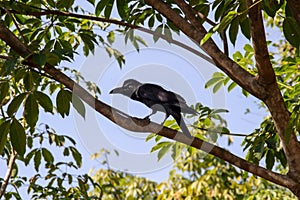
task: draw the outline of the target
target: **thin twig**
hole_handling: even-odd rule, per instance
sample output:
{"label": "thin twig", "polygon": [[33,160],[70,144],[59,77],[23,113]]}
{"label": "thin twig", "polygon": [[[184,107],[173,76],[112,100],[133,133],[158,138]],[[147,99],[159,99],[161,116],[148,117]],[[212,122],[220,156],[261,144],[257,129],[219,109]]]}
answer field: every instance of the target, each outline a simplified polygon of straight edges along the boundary
{"label": "thin twig", "polygon": [[5,193],[7,186],[9,182],[9,178],[10,179],[13,168],[13,164],[14,165],[17,154],[12,148],[12,154],[11,152],[9,162],[8,164],[6,173],[1,186],[0,191],[0,200]]}
{"label": "thin twig", "polygon": [[218,24],[214,22],[205,16],[205,15],[198,11],[195,11],[199,17],[206,21],[206,22],[212,26],[216,26]]}
{"label": "thin twig", "polygon": [[25,44],[29,43],[28,42],[27,40],[22,33],[22,32],[18,24],[13,16],[9,10],[5,7],[3,7],[6,12],[11,18],[18,31],[22,38]]}
{"label": "thin twig", "polygon": [[206,128],[200,127],[193,125],[191,125],[191,127],[201,130],[214,133],[218,133],[222,135],[238,136],[239,137],[246,137],[249,136],[245,134],[241,134],[229,132],[220,131],[212,129],[208,129]]}
{"label": "thin twig", "polygon": [[[156,32],[139,26],[113,19],[109,19],[98,17],[79,14],[72,13],[68,12],[64,12],[52,10],[50,10],[40,9],[44,11],[36,12],[28,12],[24,13],[25,15],[29,15],[38,17],[46,15],[48,15],[65,16],[78,18],[91,20],[93,21],[104,22],[127,27],[134,29],[157,36],[162,39],[168,42],[169,43],[174,44],[185,49],[202,58],[208,62],[214,65],[215,65],[215,62],[208,56],[189,46],[176,40],[169,37],[161,33]],[[10,10],[11,13],[15,13],[22,14],[21,12],[13,10]]]}
{"label": "thin twig", "polygon": [[223,45],[224,53],[227,57],[229,54],[228,39],[227,40],[226,30],[222,30],[220,34],[221,34],[221,37],[223,41]]}

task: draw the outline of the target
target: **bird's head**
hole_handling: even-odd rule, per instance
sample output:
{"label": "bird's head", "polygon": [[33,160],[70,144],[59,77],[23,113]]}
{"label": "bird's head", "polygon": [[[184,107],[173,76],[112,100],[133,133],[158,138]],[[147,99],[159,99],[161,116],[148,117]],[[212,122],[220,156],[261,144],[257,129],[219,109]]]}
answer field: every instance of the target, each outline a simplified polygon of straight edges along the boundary
{"label": "bird's head", "polygon": [[142,85],[141,83],[133,79],[129,79],[125,81],[124,82],[122,87],[120,87],[116,88],[110,91],[110,94],[122,94],[126,96],[131,97],[131,96],[138,88],[139,87]]}

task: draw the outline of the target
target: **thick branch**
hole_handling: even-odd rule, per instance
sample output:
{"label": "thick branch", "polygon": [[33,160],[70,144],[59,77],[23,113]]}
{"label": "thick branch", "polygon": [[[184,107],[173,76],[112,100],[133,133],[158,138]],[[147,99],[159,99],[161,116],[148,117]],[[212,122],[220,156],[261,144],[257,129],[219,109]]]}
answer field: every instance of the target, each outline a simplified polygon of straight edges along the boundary
{"label": "thick branch", "polygon": [[[225,72],[229,77],[243,88],[252,94],[260,99],[264,99],[266,98],[263,87],[259,85],[255,77],[250,74],[227,56],[219,49],[212,39],[209,39],[204,45],[203,43],[203,48],[209,56],[213,58],[216,63],[218,68]],[[188,36],[199,44],[202,38],[206,35],[206,31],[202,25],[197,19],[194,14],[194,10],[183,0],[174,0],[177,4],[182,10],[187,18],[191,23],[191,24],[182,17],[165,3],[160,0],[146,0],[144,1],[162,14],[171,21],[176,26]]]}
{"label": "thick branch", "polygon": [[258,76],[258,81],[263,85],[268,85],[276,82],[275,74],[271,64],[266,40],[264,27],[261,10],[261,5],[262,4],[258,3],[256,5],[251,7],[252,3],[252,0],[247,0],[249,11],[249,16],[251,33],[252,41],[256,63],[258,70],[259,78]]}
{"label": "thick branch", "polygon": [[286,155],[289,166],[289,176],[293,177],[294,180],[300,180],[300,146],[295,134],[296,133],[290,133],[289,143],[287,145],[286,136],[286,129],[290,116],[290,115],[285,105],[283,98],[279,89],[277,85],[276,80],[275,74],[271,64],[267,47],[263,22],[261,11],[260,3],[256,4],[257,5],[251,7],[252,3],[252,0],[248,0],[249,14],[250,23],[252,39],[255,55],[259,76],[259,81],[266,89],[268,96],[264,101],[269,109],[273,119],[285,153]]}
{"label": "thick branch", "polygon": [[[71,90],[86,103],[100,113],[113,122],[122,127],[129,130],[139,132],[154,132],[158,134],[182,143],[190,145],[198,149],[201,149],[226,161],[240,168],[280,185],[290,188],[295,188],[297,185],[293,180],[283,175],[271,171],[256,165],[236,156],[229,152],[221,148],[197,138],[192,139],[185,137],[182,133],[178,134],[178,132],[174,130],[152,122],[148,124],[143,120],[139,120],[132,118],[118,110],[113,108],[106,104],[96,99],[83,88],[59,70],[48,64],[42,69],[53,77],[57,81],[61,83]],[[18,39],[15,35],[0,22],[0,38],[16,52],[20,55],[25,58],[27,57],[27,62],[33,67],[39,67],[32,61],[30,56],[28,57],[31,53],[29,49],[22,43]]]}
{"label": "thick branch", "polygon": [[1,186],[0,191],[0,200],[5,193],[7,186],[9,182],[9,178],[10,179],[13,168],[13,166],[15,162],[16,156],[17,156],[16,152],[12,149],[12,153],[10,155],[9,161],[7,166],[7,170]]}

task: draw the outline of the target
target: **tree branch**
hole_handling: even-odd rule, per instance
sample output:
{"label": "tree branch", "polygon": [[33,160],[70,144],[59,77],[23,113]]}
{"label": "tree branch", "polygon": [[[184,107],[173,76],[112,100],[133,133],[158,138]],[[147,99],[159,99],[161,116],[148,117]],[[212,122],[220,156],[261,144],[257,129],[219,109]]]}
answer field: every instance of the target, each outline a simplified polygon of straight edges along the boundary
{"label": "tree branch", "polygon": [[194,49],[187,45],[171,38],[161,33],[156,32],[139,26],[113,19],[110,19],[98,17],[79,14],[74,13],[57,11],[53,10],[47,10],[43,9],[43,11],[33,12],[27,12],[27,11],[23,13],[19,11],[13,10],[9,10],[9,12],[17,14],[23,14],[25,15],[38,17],[47,15],[64,16],[91,20],[93,21],[104,22],[127,27],[134,29],[157,36],[171,44],[174,44],[185,49],[198,56],[202,58],[208,62],[214,65],[215,65],[215,63],[211,58],[195,49]]}
{"label": "tree branch", "polygon": [[[267,96],[268,96],[264,101],[268,108],[271,114],[284,150],[288,163],[289,167],[289,171],[288,175],[298,182],[300,179],[300,146],[296,136],[294,132],[290,133],[287,133],[286,127],[288,126],[290,115],[277,84],[275,74],[272,65],[270,61],[269,54],[267,47],[263,22],[261,11],[261,5],[256,0],[253,4],[253,0],[247,0],[247,5],[249,9],[249,16],[251,33],[255,56],[257,66],[259,75],[258,81],[265,87]],[[287,134],[290,134],[289,138],[288,143],[286,137]]]}
{"label": "tree branch", "polygon": [[0,191],[0,200],[5,193],[7,186],[9,182],[9,178],[10,179],[13,168],[13,166],[15,162],[16,156],[17,156],[16,152],[12,149],[12,153],[10,155],[9,161],[7,166],[7,170],[1,186]]}
{"label": "tree branch", "polygon": [[268,85],[276,82],[276,79],[274,71],[271,64],[268,49],[266,40],[264,26],[261,11],[261,4],[259,3],[253,6],[253,1],[251,0],[247,0],[247,2],[249,10],[249,15],[251,34],[252,41],[256,63],[258,70],[259,78],[258,76],[258,81],[263,85]]}
{"label": "tree branch", "polygon": [[[44,71],[50,75],[57,81],[64,85],[91,107],[114,123],[128,130],[139,132],[154,132],[160,135],[179,142],[189,145],[207,152],[228,162],[242,169],[280,185],[290,188],[297,188],[297,183],[288,177],[271,171],[247,161],[221,148],[198,138],[189,138],[178,132],[177,131],[152,122],[148,124],[147,120],[142,120],[133,118],[122,112],[96,99],[88,92],[83,88],[63,73],[54,67],[48,64],[43,67]],[[32,67],[41,68],[33,62],[31,56],[31,52],[10,30],[6,28],[4,24],[0,21],[0,38],[17,53],[28,60],[27,61]]]}
{"label": "tree branch", "polygon": [[[212,39],[208,39],[206,43],[203,44],[203,48],[208,55],[213,58],[213,59],[217,65],[217,67],[227,74],[230,78],[242,87],[253,95],[260,99],[265,99],[266,97],[264,89],[261,85],[259,85],[255,77],[242,68],[236,63],[223,53],[217,46]],[[174,0],[184,13],[186,17],[191,23],[187,21],[165,3],[160,0],[145,0],[145,4],[146,3],[151,6],[167,18],[184,33],[199,44],[202,38],[206,35],[206,31],[202,25],[197,19],[194,14],[193,10],[185,1],[181,0]]]}

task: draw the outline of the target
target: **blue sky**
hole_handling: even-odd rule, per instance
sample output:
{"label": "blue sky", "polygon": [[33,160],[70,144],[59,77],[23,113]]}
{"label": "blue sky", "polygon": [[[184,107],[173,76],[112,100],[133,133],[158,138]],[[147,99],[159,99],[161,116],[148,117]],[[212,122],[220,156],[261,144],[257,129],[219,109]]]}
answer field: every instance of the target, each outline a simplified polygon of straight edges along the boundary
{"label": "blue sky", "polygon": [[[79,68],[78,61],[73,64],[84,76],[88,80],[94,81],[100,88],[102,93],[99,97],[99,99],[133,116],[144,117],[152,111],[139,102],[135,102],[121,95],[110,95],[109,92],[112,88],[122,85],[123,81],[129,78],[133,78],[143,82],[151,82],[161,85],[165,88],[176,92],[184,97],[189,105],[199,102],[206,106],[213,108],[225,108],[229,110],[229,113],[223,116],[228,122],[228,127],[232,132],[248,134],[253,130],[258,127],[261,120],[266,113],[263,109],[259,110],[255,99],[251,97],[245,98],[238,87],[228,94],[225,87],[215,94],[209,89],[204,88],[205,82],[210,79],[213,72],[217,71],[216,68],[209,63],[185,50],[161,40],[156,43],[153,42],[151,35],[140,34],[148,42],[148,47],[143,47],[138,53],[130,44],[124,45],[123,35],[116,36],[116,41],[114,47],[121,51],[125,55],[126,63],[121,70],[114,58],[109,58],[104,49],[100,48],[96,50],[95,55],[91,55],[87,58],[82,60]],[[102,148],[115,149],[120,153],[119,157],[111,155],[110,160],[110,166],[115,169],[122,170],[148,177],[154,180],[161,180],[167,177],[172,161],[169,156],[157,163],[156,154],[150,152],[153,142],[144,142],[147,134],[133,133],[120,128],[92,110],[88,109],[88,115],[84,121],[76,112],[72,113],[70,124],[64,123],[62,128],[75,126],[75,132],[72,133],[72,137],[80,141],[78,148],[83,150],[82,153],[85,158],[84,169],[87,170],[101,165],[87,159],[91,153],[95,153]],[[220,145],[229,149],[236,154],[242,156],[244,155],[241,149],[240,144],[243,138],[235,138],[235,144],[227,148],[227,137],[222,137],[217,141]],[[177,39],[196,48],[196,46],[186,38],[180,35]],[[164,114],[158,114],[150,119],[159,123],[163,120]],[[248,107],[252,111],[248,115],[244,114]],[[192,122],[187,120],[187,123]]]}

